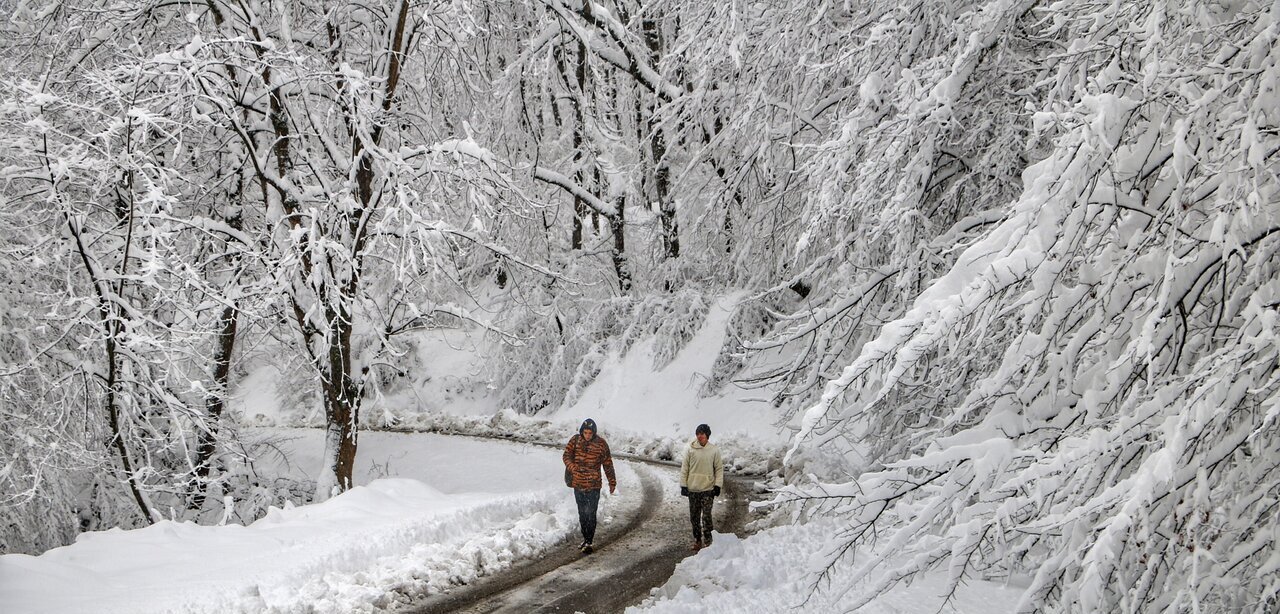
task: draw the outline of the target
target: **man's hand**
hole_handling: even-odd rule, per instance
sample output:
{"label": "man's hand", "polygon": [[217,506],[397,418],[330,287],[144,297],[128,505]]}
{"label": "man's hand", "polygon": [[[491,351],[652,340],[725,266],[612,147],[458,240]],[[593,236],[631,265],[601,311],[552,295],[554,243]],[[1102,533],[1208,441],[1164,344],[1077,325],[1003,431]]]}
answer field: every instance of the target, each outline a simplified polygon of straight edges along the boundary
{"label": "man's hand", "polygon": [[687,497],[689,496],[689,492],[687,487],[683,486],[680,488],[681,496]]}
{"label": "man's hand", "polygon": [[721,487],[717,485],[717,486],[714,487],[713,492],[713,496],[719,496],[721,493]]}

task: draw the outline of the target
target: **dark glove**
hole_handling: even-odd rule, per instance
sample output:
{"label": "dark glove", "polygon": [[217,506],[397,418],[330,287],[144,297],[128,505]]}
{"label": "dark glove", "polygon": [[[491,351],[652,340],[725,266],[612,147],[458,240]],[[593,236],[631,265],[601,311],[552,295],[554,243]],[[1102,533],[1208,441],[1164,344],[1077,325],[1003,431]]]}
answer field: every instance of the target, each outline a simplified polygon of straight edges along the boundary
{"label": "dark glove", "polygon": [[719,496],[721,493],[721,487],[719,486],[715,486],[713,490],[713,496]]}
{"label": "dark glove", "polygon": [[682,486],[680,489],[681,495],[682,496],[687,497],[689,496],[689,492],[687,487]]}

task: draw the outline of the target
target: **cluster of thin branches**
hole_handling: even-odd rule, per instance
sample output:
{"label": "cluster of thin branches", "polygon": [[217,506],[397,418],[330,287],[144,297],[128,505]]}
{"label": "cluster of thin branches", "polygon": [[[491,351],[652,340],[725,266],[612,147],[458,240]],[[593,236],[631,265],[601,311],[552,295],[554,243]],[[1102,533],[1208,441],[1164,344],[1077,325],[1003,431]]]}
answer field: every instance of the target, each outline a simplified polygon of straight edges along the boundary
{"label": "cluster of thin branches", "polygon": [[[1275,14],[1264,5],[991,2],[965,7],[944,63],[922,47],[919,64],[944,70],[913,72],[920,83],[884,96],[886,115],[847,134],[884,156],[882,133],[901,135],[906,153],[927,152],[898,170],[868,159],[856,174],[905,178],[861,195],[893,214],[877,218],[855,201],[833,211],[862,213],[836,262],[869,265],[811,307],[782,315],[774,333],[755,346],[803,348],[804,358],[776,375],[801,391],[800,433],[792,453],[845,440],[869,460],[853,482],[797,485],[781,497],[845,519],[846,529],[829,553],[832,564],[856,564],[854,605],[928,570],[947,569],[953,591],[968,577],[1029,576],[1022,611],[1269,611],[1280,597],[1280,580],[1268,562],[1276,520],[1277,378],[1277,151]],[[935,198],[911,173],[954,181]],[[931,19],[884,21],[879,27],[929,30]],[[921,222],[915,235],[899,222],[915,215]],[[947,141],[979,147],[956,156]]]}

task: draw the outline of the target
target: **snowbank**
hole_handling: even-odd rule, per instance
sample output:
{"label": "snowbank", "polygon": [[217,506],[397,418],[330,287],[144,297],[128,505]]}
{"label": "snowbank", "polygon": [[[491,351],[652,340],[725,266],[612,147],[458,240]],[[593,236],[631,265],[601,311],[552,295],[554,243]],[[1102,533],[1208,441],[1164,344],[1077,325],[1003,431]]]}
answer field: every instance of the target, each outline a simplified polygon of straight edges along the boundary
{"label": "snowbank", "polygon": [[[272,511],[251,525],[204,526],[167,521],[139,530],[84,533],[75,543],[37,556],[0,555],[0,601],[8,612],[185,612],[363,612],[386,608],[411,597],[435,593],[498,571],[577,537],[577,518],[571,495],[561,482],[559,453],[539,448],[426,435],[369,434],[361,437],[367,463],[357,469],[364,476],[379,472],[423,478],[441,487],[404,477],[379,479],[319,504]],[[601,499],[601,523],[611,522],[623,510],[639,504],[639,478],[624,464],[618,464],[619,496]],[[300,451],[318,447],[319,434],[304,433],[290,445]],[[307,463],[294,463],[287,471],[299,471]]]}
{"label": "snowbank", "polygon": [[[856,566],[845,560],[813,591],[821,558],[815,556],[840,528],[830,519],[817,519],[801,525],[788,525],[764,530],[746,539],[740,539],[731,534],[717,534],[712,545],[680,563],[667,583],[653,590],[650,598],[640,605],[626,610],[627,614],[720,614],[727,612],[831,612],[850,611],[859,588],[848,581]],[[945,574],[934,573],[924,576],[909,586],[900,585],[858,610],[859,614],[888,614],[949,612],[979,614],[1014,611],[1023,589],[992,582],[978,580],[967,582],[947,603]]]}

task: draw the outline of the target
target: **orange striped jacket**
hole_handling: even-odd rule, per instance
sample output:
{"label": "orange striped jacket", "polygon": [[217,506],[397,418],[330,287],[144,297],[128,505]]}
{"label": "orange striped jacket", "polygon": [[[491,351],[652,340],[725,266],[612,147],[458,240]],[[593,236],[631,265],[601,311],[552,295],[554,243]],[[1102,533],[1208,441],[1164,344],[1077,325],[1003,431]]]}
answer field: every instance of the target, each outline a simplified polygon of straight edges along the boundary
{"label": "orange striped jacket", "polygon": [[601,470],[602,466],[611,489],[616,487],[616,477],[609,447],[606,441],[597,434],[589,441],[585,440],[581,434],[575,434],[566,445],[562,459],[572,476],[571,485],[575,490],[597,490],[602,487]]}

